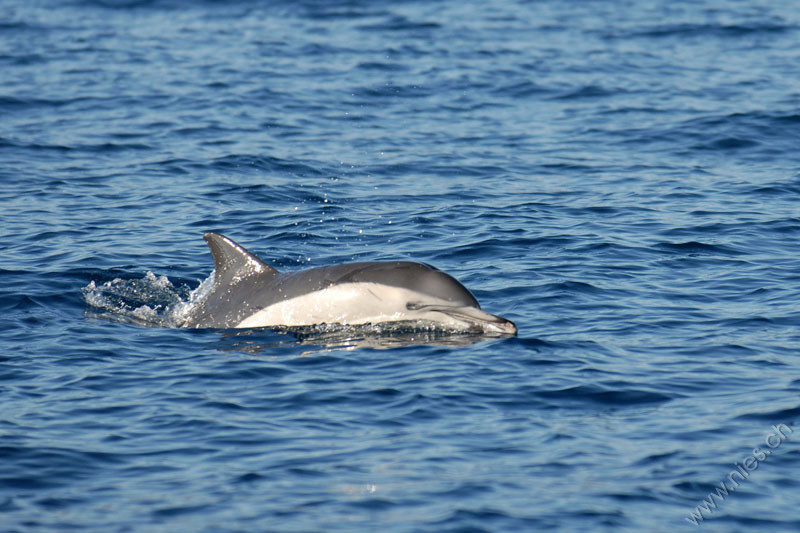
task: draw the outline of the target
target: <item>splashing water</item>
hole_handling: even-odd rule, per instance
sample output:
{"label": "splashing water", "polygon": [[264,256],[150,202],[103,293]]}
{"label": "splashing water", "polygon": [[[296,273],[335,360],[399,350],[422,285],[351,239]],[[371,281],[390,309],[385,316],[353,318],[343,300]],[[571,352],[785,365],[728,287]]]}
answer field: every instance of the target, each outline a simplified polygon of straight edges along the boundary
{"label": "splashing water", "polygon": [[84,300],[93,310],[88,313],[94,317],[152,327],[181,327],[186,316],[196,303],[206,296],[213,285],[215,276],[214,272],[193,290],[184,285],[177,288],[165,275],[158,276],[148,271],[142,279],[123,279],[117,278],[99,285],[92,281],[82,289]]}

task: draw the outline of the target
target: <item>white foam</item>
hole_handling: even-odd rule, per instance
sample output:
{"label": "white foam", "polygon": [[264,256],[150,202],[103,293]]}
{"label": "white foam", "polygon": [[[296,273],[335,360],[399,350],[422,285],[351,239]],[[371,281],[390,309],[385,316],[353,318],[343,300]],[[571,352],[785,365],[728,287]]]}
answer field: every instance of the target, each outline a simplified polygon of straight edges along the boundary
{"label": "white foam", "polygon": [[174,305],[170,310],[169,317],[170,321],[175,325],[181,325],[185,322],[186,318],[198,303],[202,301],[210,292],[213,287],[215,279],[215,270],[212,270],[211,274],[192,291],[185,300],[181,300]]}

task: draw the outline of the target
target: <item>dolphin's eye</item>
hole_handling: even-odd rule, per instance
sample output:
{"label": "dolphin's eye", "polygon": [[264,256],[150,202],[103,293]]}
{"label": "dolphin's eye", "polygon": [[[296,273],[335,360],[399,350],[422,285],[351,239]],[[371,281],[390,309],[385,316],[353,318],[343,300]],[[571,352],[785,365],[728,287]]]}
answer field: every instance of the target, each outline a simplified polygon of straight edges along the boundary
{"label": "dolphin's eye", "polygon": [[426,304],[422,302],[408,302],[406,305],[407,310],[411,310],[415,311],[420,310],[436,310],[437,306],[429,304]]}

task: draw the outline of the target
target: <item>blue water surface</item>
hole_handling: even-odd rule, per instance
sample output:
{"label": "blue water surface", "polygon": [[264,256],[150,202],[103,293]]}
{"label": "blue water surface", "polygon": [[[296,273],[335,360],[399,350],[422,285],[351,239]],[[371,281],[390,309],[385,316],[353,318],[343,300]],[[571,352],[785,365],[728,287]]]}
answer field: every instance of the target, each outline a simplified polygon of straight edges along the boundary
{"label": "blue water surface", "polygon": [[[378,1],[332,0],[256,2],[4,0],[0,16],[0,531],[384,531],[678,531],[800,531],[800,155],[800,9],[795,1]],[[209,230],[228,234],[278,269],[289,271],[345,261],[400,259],[430,263],[460,279],[487,309],[517,323],[518,337],[480,341],[434,334],[325,336],[274,329],[235,331],[181,329],[165,319],[213,270],[202,235]]]}

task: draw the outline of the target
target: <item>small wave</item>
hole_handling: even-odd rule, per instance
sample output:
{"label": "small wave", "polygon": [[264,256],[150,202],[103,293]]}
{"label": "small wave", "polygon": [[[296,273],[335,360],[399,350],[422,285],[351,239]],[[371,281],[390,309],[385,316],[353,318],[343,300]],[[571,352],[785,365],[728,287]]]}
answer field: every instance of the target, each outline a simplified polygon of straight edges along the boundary
{"label": "small wave", "polygon": [[800,406],[795,407],[781,408],[766,411],[762,410],[741,414],[734,419],[741,420],[765,422],[785,422],[790,421],[794,424],[800,417]]}
{"label": "small wave", "polygon": [[591,99],[617,96],[627,91],[619,89],[610,89],[595,85],[588,85],[568,92],[558,96],[554,99],[559,100],[572,100]]}
{"label": "small wave", "polygon": [[733,256],[742,254],[744,253],[730,246],[710,244],[693,241],[678,243],[660,243],[658,247],[669,252],[690,254],[717,255]]}
{"label": "small wave", "polygon": [[291,162],[287,160],[269,156],[256,156],[240,154],[233,154],[218,158],[206,165],[193,165],[197,167],[204,166],[212,170],[222,171],[239,170],[249,169],[253,171],[270,172],[284,172],[292,175],[309,176],[318,176],[323,174],[323,172],[311,166],[297,162]]}
{"label": "small wave", "polygon": [[603,290],[587,282],[576,281],[572,280],[558,282],[549,284],[546,286],[551,290],[558,292],[573,293],[595,293]]}
{"label": "small wave", "polygon": [[755,34],[775,34],[791,31],[796,28],[790,25],[766,22],[760,23],[748,24],[685,23],[669,24],[660,24],[632,31],[626,30],[616,30],[603,32],[606,38],[673,38],[702,37],[735,38]]}
{"label": "small wave", "polygon": [[361,87],[352,92],[357,96],[371,99],[374,98],[421,98],[430,96],[433,92],[428,88],[417,85],[399,85],[388,83],[383,85],[368,87]]}
{"label": "small wave", "polygon": [[3,111],[10,112],[20,110],[25,110],[33,108],[57,108],[71,103],[71,99],[52,99],[29,97],[0,96],[0,107]]}
{"label": "small wave", "polygon": [[541,95],[541,94],[550,92],[551,90],[531,81],[523,81],[501,86],[491,91],[498,96],[505,96],[513,98],[522,98]]}
{"label": "small wave", "polygon": [[398,63],[394,63],[374,61],[366,61],[358,64],[357,67],[362,70],[366,70],[388,72],[404,72],[410,70],[408,66]]}
{"label": "small wave", "polygon": [[702,143],[692,146],[692,149],[697,150],[734,150],[759,146],[759,142],[751,139],[736,137],[722,137],[706,143]]}
{"label": "small wave", "polygon": [[793,200],[800,192],[800,183],[794,182],[794,180],[791,182],[782,182],[778,181],[764,184],[760,184],[746,192],[754,195],[769,196],[785,196],[789,197]]}
{"label": "small wave", "polygon": [[81,0],[76,4],[88,7],[96,7],[114,9],[128,9],[148,7],[155,7],[160,5],[164,5],[167,3],[157,0]]}
{"label": "small wave", "polygon": [[376,31],[381,32],[385,31],[394,32],[417,32],[421,31],[425,32],[440,29],[441,25],[435,22],[419,21],[413,21],[401,16],[393,16],[385,21],[373,24],[366,24],[359,26],[359,29],[365,31]]}
{"label": "small wave", "polygon": [[595,385],[580,385],[563,389],[538,391],[535,395],[543,399],[549,400],[551,399],[570,402],[620,406],[661,403],[671,400],[670,396],[664,394],[633,388],[624,389],[618,388],[608,388]]}

